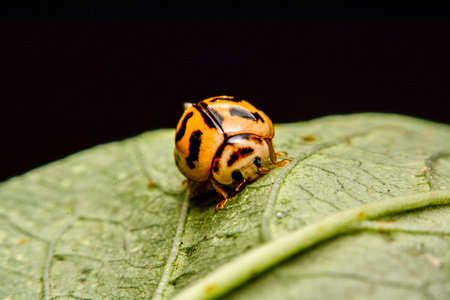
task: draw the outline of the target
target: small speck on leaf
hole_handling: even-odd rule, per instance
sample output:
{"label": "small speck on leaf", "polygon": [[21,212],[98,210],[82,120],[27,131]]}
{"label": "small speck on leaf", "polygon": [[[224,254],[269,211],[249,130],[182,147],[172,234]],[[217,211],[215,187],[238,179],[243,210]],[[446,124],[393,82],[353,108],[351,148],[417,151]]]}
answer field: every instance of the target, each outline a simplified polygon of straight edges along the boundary
{"label": "small speck on leaf", "polygon": [[303,135],[302,140],[307,142],[309,143],[313,143],[312,142],[316,141],[316,136],[314,135],[306,135],[308,136],[304,136]]}

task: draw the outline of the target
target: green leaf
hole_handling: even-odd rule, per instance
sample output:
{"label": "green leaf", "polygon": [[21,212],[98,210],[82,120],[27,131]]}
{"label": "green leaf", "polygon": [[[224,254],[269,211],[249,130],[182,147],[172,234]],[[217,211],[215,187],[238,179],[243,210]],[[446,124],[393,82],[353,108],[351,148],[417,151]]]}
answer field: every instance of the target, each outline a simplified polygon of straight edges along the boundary
{"label": "green leaf", "polygon": [[[173,162],[173,130],[158,130],[120,142],[103,145],[79,153],[0,184],[0,299],[38,299],[63,298],[101,299],[138,298],[169,299],[175,296],[184,297],[197,286],[206,298],[225,293],[223,299],[367,299],[450,299],[450,209],[449,202],[450,170],[450,126],[402,116],[385,114],[357,114],[346,116],[331,116],[307,122],[277,125],[274,143],[278,151],[286,151],[292,162],[286,166],[275,168],[231,199],[223,209],[216,213],[217,195],[211,192],[189,199],[187,189]],[[250,260],[260,266],[248,272],[245,268]],[[306,231],[313,229],[319,234],[309,234],[309,244],[305,242]],[[218,278],[217,285],[205,284],[208,278]],[[221,284],[231,282],[226,288],[215,294]],[[249,276],[226,276],[232,272]],[[303,240],[304,246],[293,245]],[[247,282],[259,272],[263,273]]]}

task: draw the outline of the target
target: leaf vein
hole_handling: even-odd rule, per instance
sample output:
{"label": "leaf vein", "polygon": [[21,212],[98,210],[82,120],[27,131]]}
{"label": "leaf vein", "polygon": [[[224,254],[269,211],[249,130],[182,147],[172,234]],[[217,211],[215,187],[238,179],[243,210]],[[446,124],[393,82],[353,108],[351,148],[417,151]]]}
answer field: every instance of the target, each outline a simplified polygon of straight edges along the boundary
{"label": "leaf vein", "polygon": [[31,232],[23,228],[18,225],[7,216],[3,214],[0,214],[0,219],[4,219],[6,224],[10,227],[15,231],[24,235],[32,239],[47,243],[49,243],[49,241],[43,238],[38,236]]}
{"label": "leaf vein", "polygon": [[425,166],[425,174],[427,182],[431,189],[432,190],[439,190],[441,189],[433,175],[433,166],[436,161],[441,158],[450,156],[450,153],[444,152],[439,152],[432,155],[426,159]]}
{"label": "leaf vein", "polygon": [[[309,195],[314,199],[324,203],[328,205],[336,210],[340,210],[339,209],[336,205],[329,201],[325,199],[323,199],[315,195],[309,190],[302,185],[300,184],[296,184],[298,187]],[[309,206],[315,211],[317,211],[313,206]]]}
{"label": "leaf vein", "polygon": [[160,281],[152,299],[155,300],[160,300],[162,297],[167,286],[169,282],[170,275],[172,274],[176,258],[178,255],[181,242],[182,235],[184,230],[189,204],[189,200],[191,196],[191,189],[187,187],[185,194],[182,205],[179,217],[177,229],[173,241],[169,256],[166,262]]}
{"label": "leaf vein", "polygon": [[381,232],[397,232],[415,234],[440,235],[445,236],[450,236],[450,229],[440,228],[435,228],[419,226],[398,224],[394,223],[379,221],[362,221],[364,222],[357,223],[351,226],[356,230],[363,230]]}

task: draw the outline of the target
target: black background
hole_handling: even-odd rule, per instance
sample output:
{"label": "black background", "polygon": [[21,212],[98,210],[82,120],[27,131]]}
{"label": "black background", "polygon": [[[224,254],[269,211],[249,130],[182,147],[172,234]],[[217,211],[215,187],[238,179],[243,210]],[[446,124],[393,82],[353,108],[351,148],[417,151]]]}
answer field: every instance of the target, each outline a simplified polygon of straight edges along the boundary
{"label": "black background", "polygon": [[39,10],[35,7],[10,7],[3,11],[0,23],[0,38],[1,158],[0,181],[76,152],[102,143],[124,139],[157,128],[174,128],[182,112],[182,102],[194,102],[216,95],[231,95],[248,100],[269,115],[275,123],[302,121],[327,115],[370,111],[399,113],[446,123],[450,123],[449,52],[450,23],[439,6],[416,6],[405,10],[400,7],[354,9],[350,6],[326,8],[265,6],[256,10],[234,10],[229,6],[195,9],[179,6],[172,10],[162,6],[154,8],[136,6],[118,6],[109,10],[102,7],[78,7],[67,9],[61,6]]}

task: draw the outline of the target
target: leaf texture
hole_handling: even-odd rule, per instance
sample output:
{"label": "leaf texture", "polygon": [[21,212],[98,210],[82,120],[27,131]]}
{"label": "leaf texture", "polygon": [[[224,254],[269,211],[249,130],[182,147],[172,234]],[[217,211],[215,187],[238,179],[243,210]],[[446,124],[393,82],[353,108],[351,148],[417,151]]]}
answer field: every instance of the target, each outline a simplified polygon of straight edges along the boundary
{"label": "leaf texture", "polygon": [[[275,168],[231,199],[223,209],[215,213],[218,196],[212,192],[189,199],[181,176],[173,163],[173,130],[157,130],[124,141],[98,146],[1,183],[0,191],[0,299],[112,299],[133,298],[168,299],[231,260],[268,241],[274,241],[292,231],[342,211],[387,198],[435,190],[447,190],[450,185],[450,126],[403,116],[384,114],[357,114],[345,116],[331,116],[307,122],[277,125],[274,143],[277,151],[286,151],[293,162],[284,167]],[[226,295],[223,299],[450,299],[450,206],[426,208],[357,224],[353,230],[310,248]]]}

